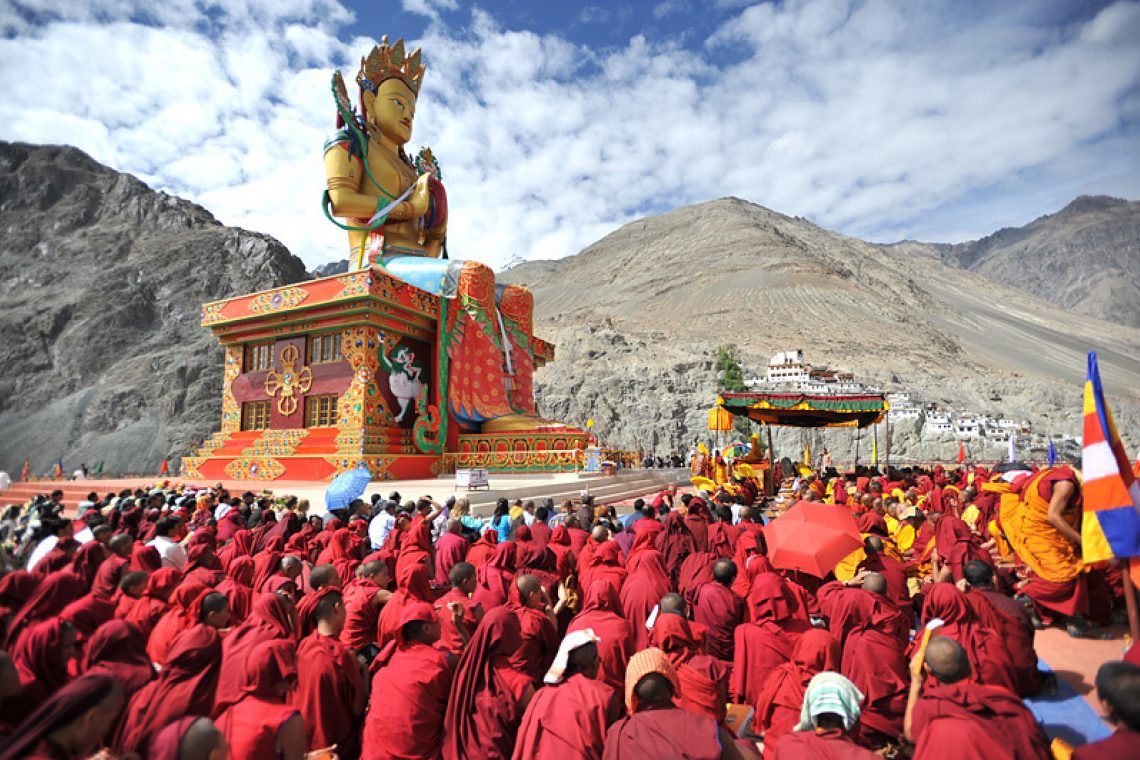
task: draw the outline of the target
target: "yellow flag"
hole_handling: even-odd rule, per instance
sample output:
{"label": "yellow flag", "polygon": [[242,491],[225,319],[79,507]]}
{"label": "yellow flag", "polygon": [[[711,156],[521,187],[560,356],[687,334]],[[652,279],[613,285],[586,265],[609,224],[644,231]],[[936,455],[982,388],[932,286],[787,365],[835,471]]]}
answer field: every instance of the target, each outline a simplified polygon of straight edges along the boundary
{"label": "yellow flag", "polygon": [[873,439],[872,462],[873,466],[878,464],[877,437]]}
{"label": "yellow flag", "polygon": [[804,464],[810,466],[811,462],[810,453],[810,446],[805,446],[804,457],[804,461],[803,459]]}

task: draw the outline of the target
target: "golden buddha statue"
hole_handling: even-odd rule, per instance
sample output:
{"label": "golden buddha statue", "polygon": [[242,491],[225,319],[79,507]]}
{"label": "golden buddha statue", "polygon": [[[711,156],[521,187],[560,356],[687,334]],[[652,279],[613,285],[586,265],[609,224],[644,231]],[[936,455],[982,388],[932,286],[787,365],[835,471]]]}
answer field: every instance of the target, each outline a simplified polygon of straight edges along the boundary
{"label": "golden buddha statue", "polygon": [[338,111],[338,132],[325,146],[326,214],[347,219],[351,269],[377,266],[398,278],[431,293],[456,300],[456,324],[438,327],[452,330],[447,395],[449,409],[462,426],[483,432],[551,430],[567,426],[536,417],[533,394],[533,298],[528,289],[517,285],[496,286],[492,269],[480,263],[448,259],[446,250],[447,202],[438,164],[428,148],[421,151],[413,162],[403,148],[411,138],[419,89],[425,72],[419,49],[406,56],[402,38],[391,46],[385,36],[362,61],[356,81],[359,86],[359,114],[354,110],[339,71],[333,76],[333,89]]}

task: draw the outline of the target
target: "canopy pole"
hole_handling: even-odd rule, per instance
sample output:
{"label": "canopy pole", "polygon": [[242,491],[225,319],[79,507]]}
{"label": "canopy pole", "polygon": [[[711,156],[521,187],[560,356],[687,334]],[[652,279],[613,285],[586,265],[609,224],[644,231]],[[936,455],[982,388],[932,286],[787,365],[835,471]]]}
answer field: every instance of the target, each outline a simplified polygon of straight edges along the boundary
{"label": "canopy pole", "polygon": [[765,423],[765,428],[767,435],[767,440],[770,466],[769,470],[771,478],[771,483],[769,496],[774,496],[778,491],[778,485],[776,471],[776,456],[773,441],[771,426]]}

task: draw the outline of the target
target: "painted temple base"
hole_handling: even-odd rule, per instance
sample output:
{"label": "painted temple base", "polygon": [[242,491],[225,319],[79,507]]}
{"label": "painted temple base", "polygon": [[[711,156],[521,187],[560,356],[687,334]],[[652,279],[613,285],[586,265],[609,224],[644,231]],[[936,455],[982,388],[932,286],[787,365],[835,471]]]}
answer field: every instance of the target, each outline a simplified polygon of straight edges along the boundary
{"label": "painted temple base", "polygon": [[[326,481],[364,460],[378,480],[430,478],[462,467],[507,472],[555,472],[575,469],[574,450],[584,448],[587,434],[580,429],[520,415],[489,424],[485,432],[468,434],[447,411],[448,362],[447,341],[440,343],[439,324],[448,318],[449,302],[374,267],[206,304],[202,308],[202,325],[210,329],[225,349],[221,429],[181,462],[184,476],[204,480]],[[554,346],[533,336],[526,336],[535,368],[554,358]]]}

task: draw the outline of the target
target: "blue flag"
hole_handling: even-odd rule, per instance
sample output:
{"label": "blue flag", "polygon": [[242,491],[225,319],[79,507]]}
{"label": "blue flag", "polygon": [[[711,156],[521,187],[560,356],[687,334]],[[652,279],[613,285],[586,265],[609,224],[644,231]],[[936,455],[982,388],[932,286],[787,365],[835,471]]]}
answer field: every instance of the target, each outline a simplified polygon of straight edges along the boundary
{"label": "blue flag", "polygon": [[1051,438],[1049,442],[1048,453],[1048,463],[1050,467],[1054,467],[1056,464],[1057,455],[1055,445]]}

